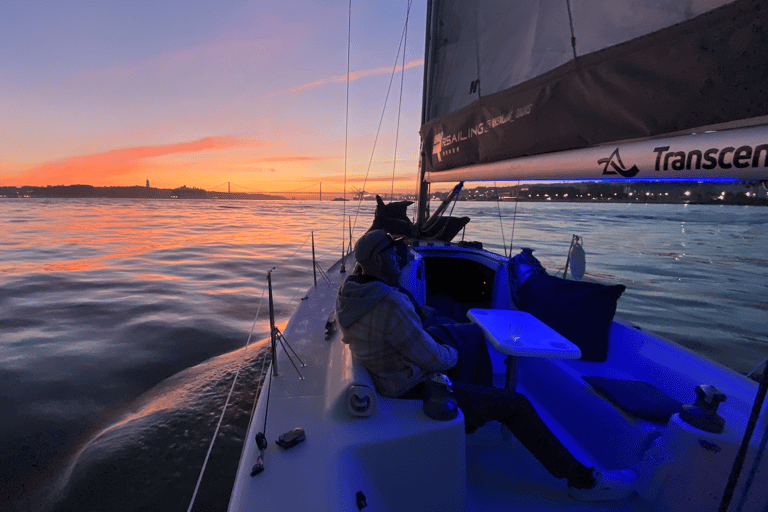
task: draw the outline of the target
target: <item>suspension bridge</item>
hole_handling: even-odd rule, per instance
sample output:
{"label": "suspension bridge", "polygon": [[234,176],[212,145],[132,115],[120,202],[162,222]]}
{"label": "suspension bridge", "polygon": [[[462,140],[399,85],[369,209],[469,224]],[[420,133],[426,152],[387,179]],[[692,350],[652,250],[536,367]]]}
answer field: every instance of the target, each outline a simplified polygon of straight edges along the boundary
{"label": "suspension bridge", "polygon": [[[369,192],[352,187],[345,193],[342,188],[324,187],[322,182],[317,182],[289,191],[265,191],[241,185],[228,181],[217,185],[205,191],[208,198],[217,199],[250,199],[303,200],[336,201],[347,199],[351,201],[366,200],[374,200],[377,192]],[[398,200],[414,198],[409,196],[403,195],[396,195],[394,199]],[[382,198],[390,198],[389,193],[379,192]]]}

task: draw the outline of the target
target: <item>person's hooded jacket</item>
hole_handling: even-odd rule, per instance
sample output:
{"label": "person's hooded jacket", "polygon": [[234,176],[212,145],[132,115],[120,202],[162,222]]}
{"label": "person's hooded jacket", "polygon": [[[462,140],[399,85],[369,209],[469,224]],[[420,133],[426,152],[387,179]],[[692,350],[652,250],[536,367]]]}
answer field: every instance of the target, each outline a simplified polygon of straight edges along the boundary
{"label": "person's hooded jacket", "polygon": [[423,328],[421,320],[411,301],[406,295],[371,276],[351,275],[340,288],[336,305],[336,315],[343,335],[342,342],[349,344],[353,357],[360,361],[371,373],[378,392],[386,397],[399,397],[434,372],[445,372],[457,363],[457,352],[452,347],[435,342]]}

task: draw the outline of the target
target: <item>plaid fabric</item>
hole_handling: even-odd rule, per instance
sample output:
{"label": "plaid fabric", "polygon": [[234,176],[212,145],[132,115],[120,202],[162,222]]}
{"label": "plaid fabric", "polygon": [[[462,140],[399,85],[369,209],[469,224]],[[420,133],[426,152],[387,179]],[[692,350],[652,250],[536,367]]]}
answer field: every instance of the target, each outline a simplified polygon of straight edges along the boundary
{"label": "plaid fabric", "polygon": [[379,393],[388,397],[399,397],[434,372],[444,372],[455,365],[457,361],[457,352],[451,347],[437,343],[423,330],[421,321],[411,302],[404,294],[393,289],[367,313],[347,328],[341,327],[344,342],[349,344],[353,355],[359,361],[370,371]]}

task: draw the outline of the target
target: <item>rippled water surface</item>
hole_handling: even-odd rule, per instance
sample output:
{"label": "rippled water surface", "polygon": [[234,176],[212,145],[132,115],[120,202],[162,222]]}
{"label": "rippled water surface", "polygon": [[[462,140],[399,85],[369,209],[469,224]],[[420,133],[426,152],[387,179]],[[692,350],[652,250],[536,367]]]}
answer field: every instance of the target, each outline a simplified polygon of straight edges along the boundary
{"label": "rippled water surface", "polygon": [[[296,303],[313,282],[310,230],[314,230],[315,248],[321,267],[328,268],[342,253],[342,215],[351,216],[358,235],[370,225],[374,204],[364,202],[357,218],[356,204],[335,202],[254,201],[0,200],[0,390],[0,508],[11,510],[186,510],[213,432],[237,368],[243,368],[195,505],[200,509],[225,509],[256,388],[261,380],[268,322],[265,292],[267,271],[272,268],[277,323],[284,326]],[[551,274],[562,270],[572,233],[584,237],[588,279],[627,284],[617,314],[745,374],[768,356],[766,336],[768,209],[755,207],[615,204],[459,203],[453,214],[472,217],[464,236],[503,253],[505,247],[531,247]]]}

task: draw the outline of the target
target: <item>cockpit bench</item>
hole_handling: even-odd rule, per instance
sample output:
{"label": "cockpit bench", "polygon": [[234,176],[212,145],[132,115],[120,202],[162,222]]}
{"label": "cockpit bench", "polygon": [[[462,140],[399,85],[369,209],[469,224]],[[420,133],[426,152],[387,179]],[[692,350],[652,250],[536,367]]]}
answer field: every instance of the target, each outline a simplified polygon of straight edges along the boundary
{"label": "cockpit bench", "polygon": [[[351,482],[359,480],[368,483],[365,492],[369,502],[381,504],[384,509],[396,510],[411,509],[463,510],[466,497],[466,438],[464,430],[464,416],[460,413],[454,420],[438,421],[430,418],[422,411],[422,400],[386,398],[377,393],[371,376],[367,369],[353,359],[349,346],[341,342],[340,335],[331,339],[329,366],[326,381],[326,397],[325,414],[330,420],[331,438],[340,445],[347,446],[343,453],[342,466],[349,475],[344,480]],[[433,471],[437,460],[442,470]]]}

